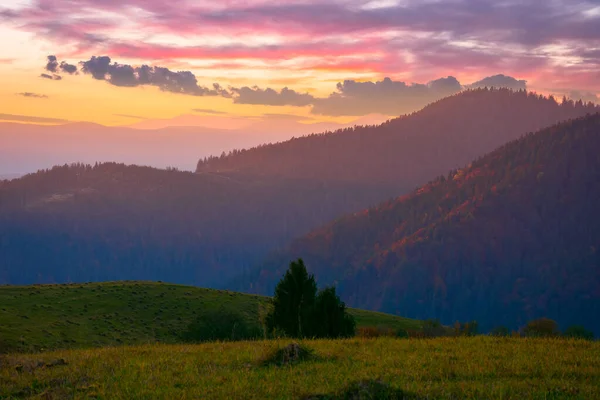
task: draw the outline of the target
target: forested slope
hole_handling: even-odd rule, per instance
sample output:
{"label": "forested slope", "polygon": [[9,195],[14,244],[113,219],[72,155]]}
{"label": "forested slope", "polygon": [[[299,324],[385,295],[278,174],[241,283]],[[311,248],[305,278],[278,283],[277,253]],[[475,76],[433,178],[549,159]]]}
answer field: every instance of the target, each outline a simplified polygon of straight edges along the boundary
{"label": "forested slope", "polygon": [[391,120],[381,125],[358,127],[293,139],[285,142],[232,152],[228,155],[200,160],[197,170],[224,173],[244,172],[261,175],[305,178],[326,181],[352,181],[393,184],[403,194],[428,181],[432,178],[453,168],[461,167],[477,157],[526,133],[550,126],[561,121],[582,116],[600,109],[592,104],[574,103],[565,99],[560,104],[552,98],[548,98],[524,91],[516,92],[506,89],[477,89],[466,91],[438,101],[413,114]]}
{"label": "forested slope", "polygon": [[566,122],[516,140],[473,162],[468,166],[439,177],[410,194],[358,213],[348,215],[293,242],[287,250],[275,255],[252,275],[244,277],[245,288],[257,292],[269,292],[282,273],[288,260],[303,257],[308,268],[321,283],[337,284],[341,297],[351,305],[416,318],[439,318],[445,323],[476,319],[485,330],[501,324],[516,328],[534,317],[544,316],[556,319],[563,325],[579,323],[600,331],[600,259],[600,115],[595,115]]}

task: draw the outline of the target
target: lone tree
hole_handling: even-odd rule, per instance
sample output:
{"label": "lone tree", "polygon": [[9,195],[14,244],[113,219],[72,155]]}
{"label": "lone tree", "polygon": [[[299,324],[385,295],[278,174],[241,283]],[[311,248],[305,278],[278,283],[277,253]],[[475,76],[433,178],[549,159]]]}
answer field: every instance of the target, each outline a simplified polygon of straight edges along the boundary
{"label": "lone tree", "polygon": [[354,336],[355,331],[355,322],[352,316],[346,312],[345,304],[340,300],[333,287],[327,288],[317,293],[317,286],[313,275],[309,275],[302,259],[292,262],[281,281],[277,284],[273,301],[273,307],[266,319],[268,332],[279,331],[291,337],[325,337],[329,338]]}
{"label": "lone tree", "polygon": [[311,324],[311,320],[317,289],[316,283],[313,275],[309,275],[302,259],[290,263],[289,268],[280,282],[276,285],[273,303],[273,308],[267,319],[267,327],[270,332],[277,330],[281,331],[291,337],[299,337],[310,336],[312,328]]}

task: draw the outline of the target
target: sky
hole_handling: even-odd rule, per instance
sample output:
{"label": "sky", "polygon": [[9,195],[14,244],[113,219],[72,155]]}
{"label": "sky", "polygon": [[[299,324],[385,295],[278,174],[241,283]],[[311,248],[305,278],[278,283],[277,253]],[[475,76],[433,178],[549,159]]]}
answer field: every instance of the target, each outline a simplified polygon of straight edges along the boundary
{"label": "sky", "polygon": [[80,121],[145,128],[182,124],[227,128],[242,126],[249,121],[281,119],[306,124],[329,122],[344,123],[360,120],[378,121],[414,111],[431,102],[469,87],[503,86],[600,103],[600,0],[557,0],[278,0],[0,0],[0,120],[51,124]]}

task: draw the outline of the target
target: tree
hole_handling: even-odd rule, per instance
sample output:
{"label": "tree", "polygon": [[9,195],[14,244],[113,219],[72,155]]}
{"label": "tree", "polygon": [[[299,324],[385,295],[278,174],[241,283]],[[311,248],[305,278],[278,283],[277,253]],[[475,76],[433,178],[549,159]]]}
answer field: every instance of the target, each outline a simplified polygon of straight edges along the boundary
{"label": "tree", "polygon": [[564,335],[565,336],[571,338],[590,340],[594,340],[594,333],[586,329],[582,326],[576,325],[573,326],[571,326],[565,330]]}
{"label": "tree", "polygon": [[335,287],[329,287],[320,291],[316,297],[313,318],[311,319],[313,336],[327,338],[350,337],[354,336],[356,324],[354,318],[346,312],[345,303],[340,300],[336,293]]}
{"label": "tree", "polygon": [[529,337],[551,337],[558,336],[559,332],[558,325],[556,321],[546,318],[541,318],[528,322],[527,324],[523,329],[524,336]]}
{"label": "tree", "polygon": [[279,330],[291,337],[304,337],[310,334],[310,330],[312,326],[311,321],[317,289],[316,283],[313,275],[309,275],[302,259],[299,259],[295,262],[291,262],[289,268],[280,282],[276,286],[273,301],[273,308],[267,317],[267,326],[270,333],[275,330]]}

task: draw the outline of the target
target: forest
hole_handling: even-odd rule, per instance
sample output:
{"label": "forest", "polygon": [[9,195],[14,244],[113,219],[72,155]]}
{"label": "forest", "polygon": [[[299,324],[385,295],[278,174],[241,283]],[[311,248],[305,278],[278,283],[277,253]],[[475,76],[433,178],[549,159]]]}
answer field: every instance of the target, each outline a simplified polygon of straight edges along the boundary
{"label": "forest", "polygon": [[461,168],[440,176],[411,193],[360,212],[349,214],[296,240],[285,250],[272,255],[270,260],[236,283],[237,288],[262,293],[270,292],[284,269],[286,260],[302,256],[309,271],[325,284],[335,284],[342,298],[351,306],[383,311],[409,317],[436,318],[447,324],[460,320],[477,320],[484,332],[502,324],[515,329],[534,317],[547,317],[557,320],[561,326],[584,323],[593,330],[600,331],[600,321],[588,317],[600,314],[600,213],[597,205],[600,199],[600,114],[565,122],[511,142]]}
{"label": "forest", "polygon": [[250,173],[255,175],[293,177],[324,181],[354,181],[391,184],[399,189],[399,194],[408,192],[446,171],[464,166],[472,160],[528,132],[532,132],[563,121],[599,111],[600,107],[590,103],[574,102],[565,98],[558,102],[552,96],[546,97],[531,92],[492,88],[484,88],[464,91],[431,104],[417,112],[394,119],[377,126],[361,126],[306,136],[279,143],[264,145],[246,150],[236,150],[218,157],[210,157],[199,160],[197,172],[236,173]]}
{"label": "forest", "polygon": [[[111,163],[61,165],[10,181],[0,181],[0,256],[4,265],[0,272],[0,284],[17,284],[131,280],[155,280],[221,288],[240,281],[245,283],[270,256],[286,248],[291,241],[343,216],[411,192],[415,187],[531,130],[596,110],[594,106],[565,100],[561,102],[530,93],[496,89],[480,89],[467,91],[432,104],[423,110],[383,124],[315,135],[203,161],[195,173]],[[357,294],[350,287],[354,275],[336,274],[347,263],[344,252],[340,251],[328,266],[327,282],[340,281],[341,296],[351,304],[404,313],[404,309],[396,309],[392,292]],[[356,232],[355,226],[349,226],[340,248],[353,248],[357,243],[353,234],[371,238],[379,226]],[[380,279],[365,265],[364,276],[356,276],[356,282],[374,284]],[[407,230],[397,230],[396,240],[407,232],[413,236],[422,216],[415,216]],[[318,275],[324,273],[324,263],[314,265],[309,255],[299,254]],[[390,233],[382,229],[377,235],[382,237]],[[446,186],[439,186],[436,191],[446,191]],[[257,279],[259,288],[266,281]],[[384,238],[377,241],[385,248]],[[429,309],[426,315],[438,315]]]}

